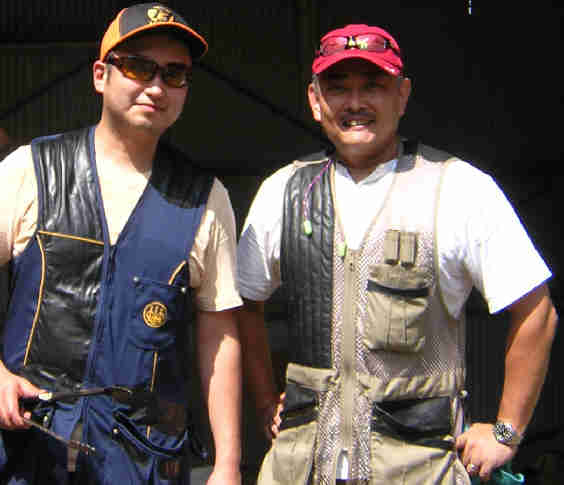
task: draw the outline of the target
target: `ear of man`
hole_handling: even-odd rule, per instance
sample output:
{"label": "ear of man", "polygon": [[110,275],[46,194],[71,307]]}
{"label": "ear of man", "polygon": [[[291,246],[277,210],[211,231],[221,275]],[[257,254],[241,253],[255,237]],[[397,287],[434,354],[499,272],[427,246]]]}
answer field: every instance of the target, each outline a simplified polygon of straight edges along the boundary
{"label": "ear of man", "polygon": [[110,74],[110,70],[108,64],[98,60],[93,63],[93,82],[95,90],[100,94],[103,94],[106,81],[109,79]]}
{"label": "ear of man", "polygon": [[310,108],[311,108],[313,117],[317,122],[321,122],[321,111],[319,98],[317,89],[313,82],[308,85],[308,91],[307,91]]}

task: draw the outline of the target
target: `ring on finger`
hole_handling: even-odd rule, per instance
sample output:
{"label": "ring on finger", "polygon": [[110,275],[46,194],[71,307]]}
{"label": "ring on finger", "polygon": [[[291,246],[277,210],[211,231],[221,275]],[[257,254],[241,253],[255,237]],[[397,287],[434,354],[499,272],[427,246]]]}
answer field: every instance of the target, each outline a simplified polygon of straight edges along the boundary
{"label": "ring on finger", "polygon": [[473,473],[477,471],[478,470],[478,466],[474,464],[471,463],[467,465],[467,469],[468,473]]}

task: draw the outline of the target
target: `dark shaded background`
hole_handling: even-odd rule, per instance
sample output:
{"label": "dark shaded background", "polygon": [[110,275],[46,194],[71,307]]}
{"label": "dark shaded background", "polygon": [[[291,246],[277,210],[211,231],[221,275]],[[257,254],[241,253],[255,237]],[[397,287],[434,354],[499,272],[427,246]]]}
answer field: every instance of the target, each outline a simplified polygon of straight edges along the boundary
{"label": "dark shaded background", "polygon": [[[401,44],[414,89],[402,128],[403,134],[458,154],[494,176],[514,204],[536,244],[555,274],[549,285],[558,310],[562,302],[561,210],[564,176],[560,168],[563,156],[560,128],[562,101],[560,76],[562,7],[543,1],[529,3],[453,0],[423,7],[420,2],[254,1],[229,3],[172,1],[164,2],[180,12],[210,41],[210,52],[195,69],[195,84],[185,114],[167,137],[200,164],[213,167],[230,192],[240,229],[255,191],[263,177],[299,155],[319,150],[324,138],[311,119],[305,94],[313,52],[320,36],[329,29],[351,23],[377,24],[391,31]],[[90,66],[105,28],[121,8],[136,2],[111,1],[79,2],[72,0],[3,0],[0,20],[0,124],[18,144],[37,136],[96,123],[99,115],[99,99],[92,91]],[[503,375],[502,352],[507,323],[505,315],[489,316],[479,297],[473,294],[468,306],[468,344],[470,411],[475,419],[494,419]],[[528,483],[550,483],[561,465],[563,451],[564,393],[560,372],[563,362],[564,345],[560,333],[556,340],[547,382],[516,465],[527,470]],[[268,313],[276,364],[281,376],[285,360],[285,311],[278,297],[273,300]],[[267,446],[255,430],[252,410],[245,409],[245,467],[251,477]],[[204,417],[200,423],[204,435],[208,433]],[[515,261],[515,272],[520,271],[519,261]]]}

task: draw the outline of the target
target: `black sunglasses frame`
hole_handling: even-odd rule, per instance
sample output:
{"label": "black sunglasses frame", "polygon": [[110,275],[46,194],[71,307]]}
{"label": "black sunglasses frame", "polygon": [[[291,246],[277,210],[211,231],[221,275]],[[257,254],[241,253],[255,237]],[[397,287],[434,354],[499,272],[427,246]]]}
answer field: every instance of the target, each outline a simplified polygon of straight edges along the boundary
{"label": "black sunglasses frame", "polygon": [[[111,51],[107,56],[105,62],[116,67],[124,76],[130,79],[144,82],[148,82],[154,79],[158,73],[166,85],[175,88],[183,88],[191,84],[192,76],[192,72],[190,67],[184,64],[178,63],[170,63],[163,66],[159,65],[156,61],[140,56],[132,55],[118,55]],[[143,63],[146,67],[150,65],[150,69],[143,69],[141,74],[136,74],[133,68],[125,69],[125,64],[128,60]],[[181,71],[185,73],[185,78],[182,83],[178,85],[170,82],[173,78],[170,74],[171,69],[178,70],[179,66]],[[146,71],[149,75],[148,77],[142,76]]]}

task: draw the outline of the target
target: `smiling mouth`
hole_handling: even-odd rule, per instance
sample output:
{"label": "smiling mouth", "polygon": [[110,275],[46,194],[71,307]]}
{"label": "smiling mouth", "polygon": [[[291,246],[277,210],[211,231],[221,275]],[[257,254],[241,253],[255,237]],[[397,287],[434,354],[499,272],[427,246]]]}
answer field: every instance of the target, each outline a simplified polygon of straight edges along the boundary
{"label": "smiling mouth", "polygon": [[350,128],[362,126],[366,126],[372,123],[372,120],[343,120],[342,125],[346,128]]}

